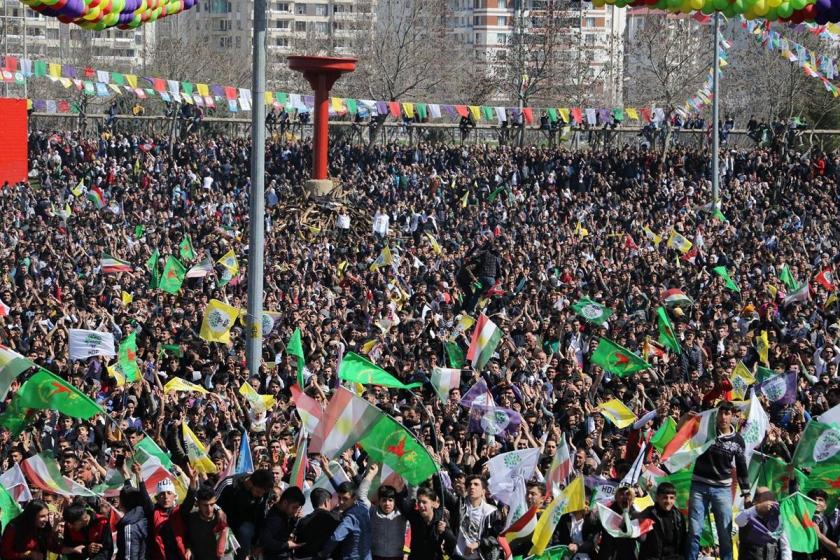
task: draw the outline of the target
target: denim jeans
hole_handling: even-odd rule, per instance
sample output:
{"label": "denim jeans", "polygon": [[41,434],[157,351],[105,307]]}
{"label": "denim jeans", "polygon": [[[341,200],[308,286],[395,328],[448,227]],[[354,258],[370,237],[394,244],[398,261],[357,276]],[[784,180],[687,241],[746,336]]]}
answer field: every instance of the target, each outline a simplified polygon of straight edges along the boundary
{"label": "denim jeans", "polygon": [[732,511],[733,503],[731,487],[715,487],[693,480],[691,487],[689,503],[689,532],[687,556],[688,560],[696,560],[699,554],[701,534],[710,508],[714,515],[719,544],[720,560],[732,560]]}
{"label": "denim jeans", "polygon": [[253,543],[256,537],[256,528],[252,522],[244,522],[234,530],[234,534],[240,546],[236,554],[236,560],[245,560],[251,553]]}

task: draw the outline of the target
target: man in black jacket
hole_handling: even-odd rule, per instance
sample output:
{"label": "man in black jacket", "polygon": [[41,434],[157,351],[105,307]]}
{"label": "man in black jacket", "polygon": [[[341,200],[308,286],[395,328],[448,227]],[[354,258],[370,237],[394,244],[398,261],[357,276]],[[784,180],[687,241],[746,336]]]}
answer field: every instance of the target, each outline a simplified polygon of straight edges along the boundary
{"label": "man in black jacket", "polygon": [[284,491],[277,503],[272,506],[266,516],[265,527],[260,537],[264,560],[289,560],[293,554],[293,550],[301,545],[292,541],[292,536],[298,511],[303,505],[305,500],[302,490],[294,485]]}
{"label": "man in black jacket", "polygon": [[710,508],[714,516],[718,535],[721,560],[732,560],[732,510],[733,506],[732,487],[732,467],[734,462],[739,486],[747,508],[751,505],[749,494],[748,468],[745,457],[745,442],[732,425],[735,407],[731,402],[723,401],[715,414],[715,440],[707,450],[696,459],[692,480],[689,505],[689,536],[687,550],[687,560],[697,560],[699,553],[701,536],[705,519]]}
{"label": "man in black jacket", "polygon": [[250,555],[252,546],[261,532],[265,517],[266,505],[268,495],[273,486],[273,476],[270,470],[260,469],[248,475],[237,475],[224,479],[217,487],[217,504],[225,512],[228,522],[240,546],[236,556],[237,560],[243,560]]}
{"label": "man in black jacket", "polygon": [[301,546],[295,549],[294,556],[299,559],[306,559],[314,557],[323,547],[339,524],[340,518],[336,512],[332,511],[331,504],[331,495],[329,491],[323,488],[314,488],[311,492],[309,497],[314,511],[300,520],[296,525],[294,541]]}
{"label": "man in black jacket", "polygon": [[654,521],[652,530],[641,537],[638,560],[680,560],[684,554],[687,532],[686,522],[681,512],[675,507],[676,497],[676,488],[672,483],[664,482],[657,487],[655,504],[645,509],[640,516],[640,520],[649,519]]}

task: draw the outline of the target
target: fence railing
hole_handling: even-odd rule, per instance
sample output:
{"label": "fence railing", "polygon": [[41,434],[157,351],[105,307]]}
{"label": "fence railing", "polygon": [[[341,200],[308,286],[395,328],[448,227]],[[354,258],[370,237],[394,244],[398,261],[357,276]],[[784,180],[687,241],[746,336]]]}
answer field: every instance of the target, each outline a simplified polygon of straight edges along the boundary
{"label": "fence railing", "polygon": [[[411,145],[422,142],[458,144],[519,145],[531,145],[562,145],[574,147],[603,147],[640,146],[649,144],[651,139],[643,134],[642,127],[634,126],[579,128],[561,127],[554,130],[545,130],[537,126],[526,126],[521,129],[481,123],[463,132],[458,123],[416,123],[386,122],[374,127],[367,122],[358,124],[346,121],[330,121],[330,132],[333,138],[345,139],[353,143],[403,143]],[[113,125],[117,131],[159,135],[181,134],[188,130],[202,135],[221,134],[233,137],[247,137],[250,133],[251,119],[237,118],[204,117],[198,125],[186,119],[176,119],[161,115],[119,115]],[[37,113],[30,114],[30,126],[39,129],[68,130],[82,130],[87,135],[95,134],[104,127],[107,114],[89,114],[82,120],[77,113]],[[840,143],[840,130],[802,130],[795,138],[793,147],[805,149],[815,146],[821,149]],[[671,129],[671,143],[699,148],[708,146],[711,134],[706,130],[684,129]],[[286,138],[308,138],[312,136],[313,124],[293,122],[282,129],[280,125],[269,127],[273,135],[292,134]],[[735,129],[729,134],[724,146],[743,148],[755,146],[756,142],[745,129]],[[654,143],[662,140],[663,131],[657,131]]]}

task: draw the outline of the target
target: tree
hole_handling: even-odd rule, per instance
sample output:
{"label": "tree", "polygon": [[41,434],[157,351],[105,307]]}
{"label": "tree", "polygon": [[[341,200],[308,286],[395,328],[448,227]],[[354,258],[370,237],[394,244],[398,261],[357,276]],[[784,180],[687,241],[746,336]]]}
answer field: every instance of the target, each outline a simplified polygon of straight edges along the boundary
{"label": "tree", "polygon": [[[624,98],[627,105],[652,105],[663,108],[666,122],[670,121],[673,114],[703,83],[712,62],[711,49],[712,34],[708,26],[702,28],[696,21],[684,16],[667,16],[660,13],[653,13],[637,20],[628,30],[627,54],[624,73],[631,78],[627,84]],[[663,151],[667,151],[671,129],[667,129]]]}

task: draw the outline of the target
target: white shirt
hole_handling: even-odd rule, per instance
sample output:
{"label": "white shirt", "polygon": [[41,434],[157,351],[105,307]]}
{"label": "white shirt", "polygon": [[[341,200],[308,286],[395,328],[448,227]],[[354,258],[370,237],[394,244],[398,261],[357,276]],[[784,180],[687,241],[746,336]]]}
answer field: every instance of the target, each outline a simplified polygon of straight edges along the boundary
{"label": "white shirt", "polygon": [[345,214],[339,214],[337,221],[337,228],[344,230],[350,230],[350,219],[349,215]]}

